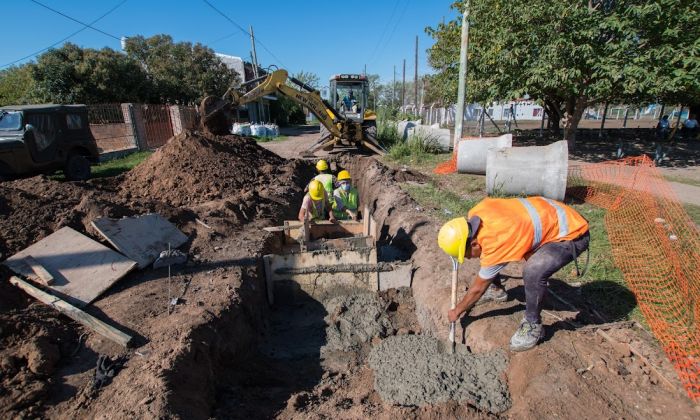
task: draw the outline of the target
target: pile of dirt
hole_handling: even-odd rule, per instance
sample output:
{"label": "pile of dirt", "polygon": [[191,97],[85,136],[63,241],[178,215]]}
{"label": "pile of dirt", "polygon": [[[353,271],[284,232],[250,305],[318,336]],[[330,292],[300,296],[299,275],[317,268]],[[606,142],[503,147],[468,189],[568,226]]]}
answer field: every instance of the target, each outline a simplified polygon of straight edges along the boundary
{"label": "pile of dirt", "polygon": [[242,198],[246,201],[254,201],[257,190],[269,188],[274,181],[284,173],[285,160],[273,153],[257,145],[253,139],[230,135],[222,136],[186,131],[174,137],[145,161],[128,173],[121,185],[120,194],[127,197],[146,197],[168,203],[175,206],[199,204],[214,200],[226,199],[233,196]]}
{"label": "pile of dirt", "polygon": [[507,385],[501,378],[507,364],[506,356],[500,351],[475,355],[470,353],[465,346],[459,346],[459,351],[451,355],[442,343],[433,337],[423,336],[408,335],[389,337],[371,350],[368,363],[375,373],[375,388],[383,399],[403,405],[413,405],[422,406],[452,400],[472,404],[481,409],[494,413],[500,413],[510,408],[511,402]]}

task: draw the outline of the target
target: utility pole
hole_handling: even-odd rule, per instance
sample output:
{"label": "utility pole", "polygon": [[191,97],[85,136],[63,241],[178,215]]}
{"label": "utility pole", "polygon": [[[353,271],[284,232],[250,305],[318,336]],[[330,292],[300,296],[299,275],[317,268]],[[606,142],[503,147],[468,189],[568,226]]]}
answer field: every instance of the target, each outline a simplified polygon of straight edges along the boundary
{"label": "utility pole", "polygon": [[466,83],[468,59],[467,53],[468,47],[469,20],[469,14],[470,2],[467,0],[463,14],[461,33],[460,60],[458,87],[458,97],[455,121],[455,129],[453,143],[453,149],[456,150],[459,141],[462,137],[465,103]]}
{"label": "utility pole", "polygon": [[366,77],[367,71],[366,73],[367,67],[367,66],[365,63],[364,68],[363,75],[365,75]]}
{"label": "utility pole", "polygon": [[401,104],[402,110],[405,105],[405,89],[406,61],[407,60],[403,59],[403,72],[402,79]]}
{"label": "utility pole", "polygon": [[418,35],[416,35],[415,44],[415,58],[414,81],[414,103],[417,111],[416,114],[420,114],[420,111],[417,110],[418,104]]}
{"label": "utility pole", "polygon": [[[255,42],[254,33],[252,25],[249,25],[249,31],[251,40],[252,48],[253,70],[253,74],[254,78],[259,78],[258,71],[258,64],[256,50]],[[262,103],[261,105],[262,100],[258,100],[256,103],[256,116],[262,120],[261,116],[262,108]]]}
{"label": "utility pole", "polygon": [[393,74],[392,93],[392,101],[391,99],[392,109],[393,109],[395,104],[395,100],[396,92],[395,93],[396,87],[396,67],[394,64],[393,69]]}

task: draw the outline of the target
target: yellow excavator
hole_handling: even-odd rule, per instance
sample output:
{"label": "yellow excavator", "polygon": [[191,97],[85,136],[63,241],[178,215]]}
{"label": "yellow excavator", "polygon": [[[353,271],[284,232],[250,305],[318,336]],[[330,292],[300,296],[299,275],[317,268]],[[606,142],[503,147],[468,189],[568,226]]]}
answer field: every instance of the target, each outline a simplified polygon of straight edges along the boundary
{"label": "yellow excavator", "polygon": [[381,155],[386,153],[376,139],[376,115],[367,109],[368,85],[366,77],[362,75],[336,75],[330,80],[331,102],[338,104],[339,111],[327,101],[322,98],[318,90],[288,75],[287,71],[279,69],[234,88],[229,88],[222,97],[208,96],[202,100],[199,110],[201,127],[205,130],[217,134],[228,134],[234,110],[238,106],[253,102],[267,95],[275,93],[288,97],[314,114],[322,126],[320,139],[303,154],[310,155],[320,150],[330,151],[336,148],[345,149],[352,147],[362,150],[366,149]]}

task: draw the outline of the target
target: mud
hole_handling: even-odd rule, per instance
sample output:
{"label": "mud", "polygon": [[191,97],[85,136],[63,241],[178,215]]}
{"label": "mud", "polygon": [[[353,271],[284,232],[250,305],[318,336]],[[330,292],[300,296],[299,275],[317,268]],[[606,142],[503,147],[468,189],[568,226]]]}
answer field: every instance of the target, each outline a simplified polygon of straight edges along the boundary
{"label": "mud", "polygon": [[508,409],[511,403],[507,385],[501,378],[507,364],[507,359],[502,352],[474,355],[469,353],[465,346],[460,346],[460,350],[454,354],[450,354],[447,346],[434,338],[425,336],[397,336],[388,338],[372,349],[368,361],[375,374],[375,388],[384,399],[398,404],[423,406],[451,400],[472,404],[481,409],[494,413],[501,413]]}

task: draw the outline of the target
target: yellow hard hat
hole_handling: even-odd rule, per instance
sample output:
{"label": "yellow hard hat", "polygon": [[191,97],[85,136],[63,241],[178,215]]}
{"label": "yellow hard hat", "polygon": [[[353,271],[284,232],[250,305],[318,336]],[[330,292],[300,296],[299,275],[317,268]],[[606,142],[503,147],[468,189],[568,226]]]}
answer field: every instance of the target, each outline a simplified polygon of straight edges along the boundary
{"label": "yellow hard hat", "polygon": [[343,170],[338,173],[337,178],[338,181],[346,180],[350,180],[351,178],[349,171],[345,170]]}
{"label": "yellow hard hat", "polygon": [[327,161],[322,159],[317,162],[316,167],[317,170],[320,171],[328,170],[329,168]]}
{"label": "yellow hard hat", "polygon": [[463,263],[467,244],[471,239],[474,233],[478,228],[481,221],[480,217],[474,216],[469,221],[464,217],[455,218],[445,223],[441,228],[438,235],[438,244],[443,251],[450,256],[458,260],[459,263]]}
{"label": "yellow hard hat", "polygon": [[320,181],[316,180],[312,180],[309,184],[309,194],[312,200],[317,201],[324,199],[324,194],[325,190],[323,185]]}

